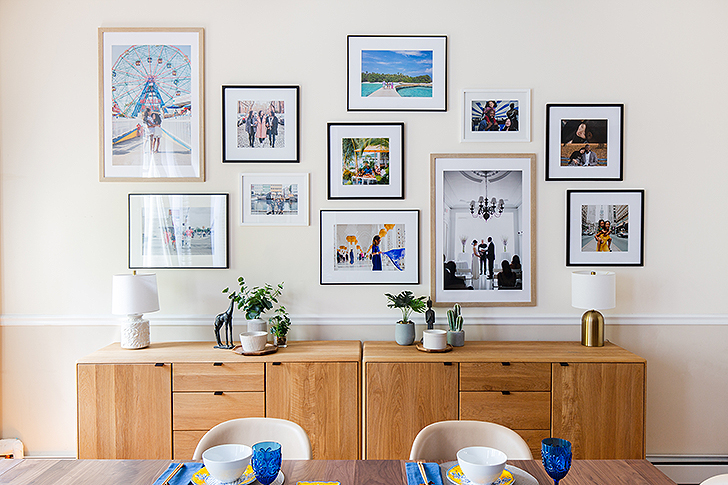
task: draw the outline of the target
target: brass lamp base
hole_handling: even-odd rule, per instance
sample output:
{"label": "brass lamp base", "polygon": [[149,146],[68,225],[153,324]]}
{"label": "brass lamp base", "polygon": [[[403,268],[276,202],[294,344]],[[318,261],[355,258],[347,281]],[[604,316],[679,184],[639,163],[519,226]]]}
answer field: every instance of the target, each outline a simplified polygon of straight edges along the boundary
{"label": "brass lamp base", "polygon": [[581,333],[581,344],[588,347],[600,347],[604,345],[604,318],[601,313],[595,310],[589,310],[583,314],[581,322],[582,322]]}

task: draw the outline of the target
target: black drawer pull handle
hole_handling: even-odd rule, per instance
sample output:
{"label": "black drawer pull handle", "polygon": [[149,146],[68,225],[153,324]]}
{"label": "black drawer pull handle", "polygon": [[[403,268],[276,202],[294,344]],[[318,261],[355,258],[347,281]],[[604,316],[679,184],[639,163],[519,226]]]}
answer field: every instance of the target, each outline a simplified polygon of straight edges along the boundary
{"label": "black drawer pull handle", "polygon": [[502,393],[502,395],[509,395],[511,394],[510,391],[501,391]]}
{"label": "black drawer pull handle", "polygon": [[509,366],[512,364],[509,362],[502,362],[502,364],[501,362],[502,366]]}
{"label": "black drawer pull handle", "polygon": [[214,395],[216,396],[220,396],[223,395],[223,391],[214,391]]}
{"label": "black drawer pull handle", "polygon": [[224,364],[221,362],[215,362],[214,361],[213,366],[221,366]]}
{"label": "black drawer pull handle", "polygon": [[567,362],[560,362],[560,365],[565,367],[569,366],[569,363]]}
{"label": "black drawer pull handle", "polygon": [[283,364],[280,362],[273,362],[272,365],[277,366],[279,366]]}
{"label": "black drawer pull handle", "polygon": [[444,365],[447,366],[451,366],[454,364],[451,362],[444,362]]}
{"label": "black drawer pull handle", "polygon": [[164,365],[164,363],[155,363],[155,367],[163,367]]}

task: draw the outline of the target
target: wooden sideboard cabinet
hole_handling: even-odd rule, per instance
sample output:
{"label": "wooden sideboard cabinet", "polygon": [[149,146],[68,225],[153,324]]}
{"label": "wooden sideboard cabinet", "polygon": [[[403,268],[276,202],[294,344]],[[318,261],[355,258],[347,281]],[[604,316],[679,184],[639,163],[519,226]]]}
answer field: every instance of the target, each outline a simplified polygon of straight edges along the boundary
{"label": "wooden sideboard cabinet", "polygon": [[393,342],[365,342],[363,347],[364,455],[365,459],[408,459],[412,442],[421,428],[435,421],[458,419],[492,421],[515,430],[527,441],[535,458],[540,457],[540,440],[550,436],[565,438],[572,442],[574,459],[645,459],[645,359],[610,343],[602,347],[582,347],[579,342],[466,342],[465,346],[446,353],[428,353],[417,351],[414,346],[399,346]]}
{"label": "wooden sideboard cabinet", "polygon": [[207,430],[220,422],[241,417],[276,417],[294,421],[303,427],[311,440],[313,459],[356,459],[360,457],[360,381],[361,343],[357,341],[301,341],[289,343],[288,347],[266,356],[242,356],[229,351],[214,349],[211,342],[154,343],[149,348],[130,351],[113,344],[79,360],[77,364],[78,434],[78,458],[151,459],[190,460],[198,441]]}

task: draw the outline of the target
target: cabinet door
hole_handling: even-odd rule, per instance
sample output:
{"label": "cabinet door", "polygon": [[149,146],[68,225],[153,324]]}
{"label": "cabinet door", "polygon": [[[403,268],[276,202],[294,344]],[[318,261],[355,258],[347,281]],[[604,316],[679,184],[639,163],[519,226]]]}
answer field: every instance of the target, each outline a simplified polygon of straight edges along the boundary
{"label": "cabinet door", "polygon": [[427,425],[437,421],[458,419],[458,364],[448,365],[440,363],[366,363],[366,459],[408,459],[412,444],[418,432]]}
{"label": "cabinet door", "polygon": [[311,442],[313,458],[329,460],[358,459],[360,438],[359,429],[359,362],[344,362],[342,363],[266,363],[266,416],[290,420],[300,425],[306,432]]}
{"label": "cabinet door", "polygon": [[552,393],[553,397],[552,420],[553,436],[572,441],[573,459],[644,459],[644,388],[645,384],[644,363],[571,363],[567,366],[553,364],[552,372],[553,380]]}
{"label": "cabinet door", "polygon": [[152,364],[78,364],[77,368],[78,402],[78,458],[99,459],[172,459],[171,365],[156,366]]}

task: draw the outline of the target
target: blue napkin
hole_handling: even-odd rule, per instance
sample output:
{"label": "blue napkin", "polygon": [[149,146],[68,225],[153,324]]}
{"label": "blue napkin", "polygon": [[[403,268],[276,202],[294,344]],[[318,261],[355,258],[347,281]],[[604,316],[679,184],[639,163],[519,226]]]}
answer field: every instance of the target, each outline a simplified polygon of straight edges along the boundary
{"label": "blue napkin", "polygon": [[[188,463],[184,463],[182,467],[168,483],[171,485],[188,485],[192,479],[193,475],[203,467],[203,463],[191,462]],[[171,463],[168,468],[154,483],[154,485],[158,485],[164,482],[168,475],[176,468],[179,463]]]}
{"label": "blue napkin", "polygon": [[[423,479],[417,463],[407,462],[406,467],[407,481],[408,485],[423,485]],[[441,476],[440,467],[437,463],[423,463],[428,483],[430,481],[432,481],[434,485],[443,485]]]}

